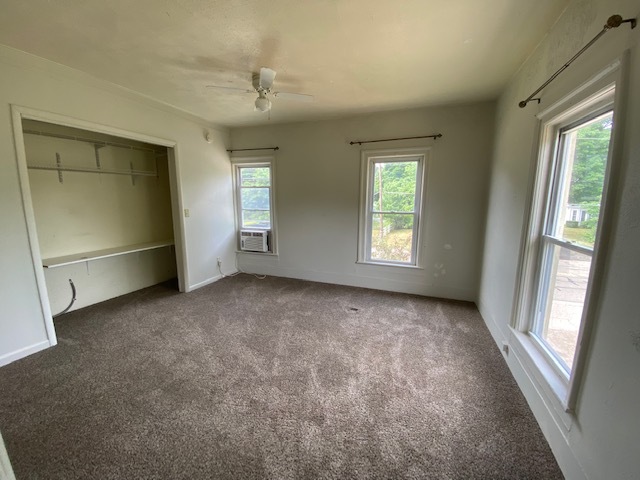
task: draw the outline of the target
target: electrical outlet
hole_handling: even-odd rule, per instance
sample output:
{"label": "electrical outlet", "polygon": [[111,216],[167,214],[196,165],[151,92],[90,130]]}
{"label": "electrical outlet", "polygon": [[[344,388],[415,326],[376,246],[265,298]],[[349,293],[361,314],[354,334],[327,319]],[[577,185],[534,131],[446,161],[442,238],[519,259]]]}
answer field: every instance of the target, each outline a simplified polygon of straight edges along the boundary
{"label": "electrical outlet", "polygon": [[509,354],[509,345],[507,341],[502,341],[502,351],[504,352],[505,356],[508,356]]}
{"label": "electrical outlet", "polygon": [[221,266],[222,265],[222,261],[220,257],[217,257],[217,262],[218,266]]}

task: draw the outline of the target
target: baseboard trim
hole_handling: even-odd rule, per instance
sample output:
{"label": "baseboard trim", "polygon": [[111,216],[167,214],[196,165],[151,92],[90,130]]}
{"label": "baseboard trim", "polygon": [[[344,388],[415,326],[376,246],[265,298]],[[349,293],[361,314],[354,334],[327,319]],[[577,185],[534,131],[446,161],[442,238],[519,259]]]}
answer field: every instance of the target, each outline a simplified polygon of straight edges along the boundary
{"label": "baseboard trim", "polygon": [[16,480],[6,448],[1,434],[0,435],[0,480]]}
{"label": "baseboard trim", "polygon": [[48,340],[41,342],[28,346],[7,354],[0,356],[0,367],[8,364],[43,350],[52,346]]}
{"label": "baseboard trim", "polygon": [[[488,329],[494,340],[501,350],[502,351],[501,345],[503,341],[507,341],[509,340],[508,336],[504,334],[498,325],[494,317],[486,307],[482,300],[477,300],[476,305]],[[504,351],[503,354],[504,357]]]}
{"label": "baseboard trim", "polygon": [[357,287],[440,298],[473,302],[476,297],[475,292],[449,287],[428,285],[422,277],[412,281],[353,274],[347,274],[309,270],[296,269],[249,262],[244,262],[243,271],[272,276],[298,279],[318,282]]}
{"label": "baseboard trim", "polygon": [[[509,348],[509,353],[502,352],[511,373],[517,383],[536,419],[565,477],[572,480],[587,480],[587,476],[581,467],[570,445],[565,431],[559,424],[554,414],[551,399],[547,397],[542,388],[535,379],[534,373],[528,370],[526,360],[519,355],[517,348]],[[477,303],[478,309],[486,325],[498,347],[502,351],[503,341],[512,346],[515,340],[511,338],[511,333],[505,334],[499,326],[496,320],[480,299]]]}
{"label": "baseboard trim", "polygon": [[[186,292],[189,292],[205,286],[216,282],[221,279],[225,277],[225,275],[219,274],[217,275],[209,278],[205,280],[192,285],[189,285],[186,290]],[[233,272],[228,275],[235,273]]]}

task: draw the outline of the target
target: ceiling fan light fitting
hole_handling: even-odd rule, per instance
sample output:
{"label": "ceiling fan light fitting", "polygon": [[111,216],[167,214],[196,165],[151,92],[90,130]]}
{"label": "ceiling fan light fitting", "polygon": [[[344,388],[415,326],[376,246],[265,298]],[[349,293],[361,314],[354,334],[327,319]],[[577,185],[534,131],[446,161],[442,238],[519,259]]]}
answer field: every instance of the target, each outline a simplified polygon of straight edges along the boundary
{"label": "ceiling fan light fitting", "polygon": [[255,105],[256,109],[262,112],[265,112],[271,109],[271,101],[265,96],[260,95],[255,101]]}

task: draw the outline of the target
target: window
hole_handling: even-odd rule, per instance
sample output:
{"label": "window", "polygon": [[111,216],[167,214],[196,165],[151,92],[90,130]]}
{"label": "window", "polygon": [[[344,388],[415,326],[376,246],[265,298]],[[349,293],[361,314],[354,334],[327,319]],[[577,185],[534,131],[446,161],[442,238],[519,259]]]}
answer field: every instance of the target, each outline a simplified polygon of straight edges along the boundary
{"label": "window", "polygon": [[[566,376],[571,374],[590,276],[594,247],[599,221],[612,126],[613,112],[608,111],[591,118],[581,119],[578,123],[559,130],[557,140],[558,147],[547,188],[550,193],[544,209],[546,219],[540,239],[541,249],[538,261],[540,276],[537,287],[535,312],[530,332],[552,356]],[[582,209],[591,212],[590,220],[577,225],[578,213]],[[572,210],[570,222],[564,216],[568,203],[579,207]]]}
{"label": "window", "polygon": [[418,249],[422,204],[422,192],[427,151],[423,150],[413,150],[398,152],[363,152],[360,232],[359,237],[359,262],[405,266],[418,266]]}
{"label": "window", "polygon": [[596,290],[593,286],[603,263],[597,260],[602,236],[602,224],[607,224],[605,204],[610,173],[613,141],[615,84],[610,84],[588,98],[586,92],[582,100],[560,111],[556,106],[549,109],[553,117],[543,122],[540,150],[532,201],[528,235],[524,250],[515,327],[525,335],[522,346],[534,348],[529,356],[568,411],[573,407],[578,389],[574,387],[576,375],[584,366],[584,341],[591,328],[590,321],[595,305]]}
{"label": "window", "polygon": [[273,158],[249,158],[245,159],[233,158],[234,168],[237,220],[238,230],[267,231],[268,252],[275,253],[275,226],[273,206]]}

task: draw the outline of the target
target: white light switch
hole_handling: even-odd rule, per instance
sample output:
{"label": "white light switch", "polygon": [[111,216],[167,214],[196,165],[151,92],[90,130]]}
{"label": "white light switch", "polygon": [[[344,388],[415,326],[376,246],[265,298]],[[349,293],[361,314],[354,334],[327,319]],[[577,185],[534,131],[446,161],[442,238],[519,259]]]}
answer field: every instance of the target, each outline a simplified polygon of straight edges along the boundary
{"label": "white light switch", "polygon": [[187,208],[185,208],[184,211],[184,216],[186,217],[190,217],[190,210]]}

